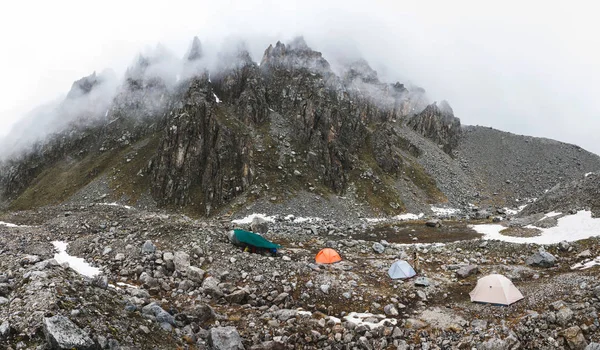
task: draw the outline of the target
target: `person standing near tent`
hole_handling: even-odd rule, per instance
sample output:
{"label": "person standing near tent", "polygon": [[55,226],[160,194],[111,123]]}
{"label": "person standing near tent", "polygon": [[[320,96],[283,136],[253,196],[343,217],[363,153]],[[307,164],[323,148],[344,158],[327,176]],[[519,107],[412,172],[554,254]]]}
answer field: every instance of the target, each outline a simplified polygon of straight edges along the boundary
{"label": "person standing near tent", "polygon": [[421,272],[420,270],[419,257],[417,249],[415,249],[413,253],[413,267],[417,274]]}

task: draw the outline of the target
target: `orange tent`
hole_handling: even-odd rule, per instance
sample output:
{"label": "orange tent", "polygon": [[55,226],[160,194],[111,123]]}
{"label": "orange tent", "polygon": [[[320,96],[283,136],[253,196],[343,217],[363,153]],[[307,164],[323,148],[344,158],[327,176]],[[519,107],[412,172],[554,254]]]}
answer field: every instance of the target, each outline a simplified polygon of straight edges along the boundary
{"label": "orange tent", "polygon": [[320,251],[316,256],[316,261],[317,263],[321,263],[328,264],[338,262],[342,260],[339,254],[334,250],[330,248],[325,248]]}

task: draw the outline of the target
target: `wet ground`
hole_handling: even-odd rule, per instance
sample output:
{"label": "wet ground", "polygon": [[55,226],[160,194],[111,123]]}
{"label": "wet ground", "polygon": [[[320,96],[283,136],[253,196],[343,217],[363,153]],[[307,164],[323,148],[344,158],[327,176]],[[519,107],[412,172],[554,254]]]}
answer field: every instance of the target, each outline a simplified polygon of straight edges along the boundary
{"label": "wet ground", "polygon": [[353,236],[352,238],[373,241],[385,240],[391,243],[409,244],[414,243],[446,243],[480,238],[483,236],[467,226],[467,223],[461,222],[445,221],[443,226],[437,228],[429,227],[421,222],[415,222],[379,225],[368,229],[362,233]]}

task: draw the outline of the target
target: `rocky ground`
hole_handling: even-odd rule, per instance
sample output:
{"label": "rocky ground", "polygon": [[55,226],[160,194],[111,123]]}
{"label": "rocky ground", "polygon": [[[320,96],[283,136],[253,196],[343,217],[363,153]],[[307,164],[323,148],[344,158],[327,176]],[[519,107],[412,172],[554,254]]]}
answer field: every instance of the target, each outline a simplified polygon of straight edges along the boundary
{"label": "rocky ground", "polygon": [[[597,266],[586,270],[570,270],[586,256],[600,256],[599,238],[547,246],[528,245],[482,240],[465,219],[444,220],[441,227],[427,227],[425,221],[373,223],[330,219],[294,222],[293,218],[279,218],[268,224],[267,238],[284,246],[275,257],[247,253],[229,243],[225,233],[235,226],[227,216],[206,220],[123,207],[97,205],[67,205],[3,214],[0,220],[17,225],[0,225],[0,343],[2,349],[412,349],[595,349],[599,341],[600,279]],[[508,307],[470,303],[469,294],[479,277],[494,272],[507,275],[526,298]],[[69,242],[67,252],[101,269],[100,275],[90,279],[55,261],[53,241]],[[419,271],[418,278],[402,281],[389,279],[387,269],[396,259],[406,259]],[[332,265],[315,265],[314,256],[323,247],[334,247],[344,260]],[[477,223],[490,221],[481,215]]]}

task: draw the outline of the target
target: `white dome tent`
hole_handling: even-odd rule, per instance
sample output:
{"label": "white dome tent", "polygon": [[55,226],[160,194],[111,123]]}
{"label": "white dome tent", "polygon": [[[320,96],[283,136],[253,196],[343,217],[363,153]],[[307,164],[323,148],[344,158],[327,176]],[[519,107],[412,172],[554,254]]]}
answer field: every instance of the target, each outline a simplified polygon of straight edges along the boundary
{"label": "white dome tent", "polygon": [[502,305],[509,305],[524,298],[520,291],[516,287],[507,277],[499,274],[493,274],[486,276],[479,279],[474,290],[469,293],[472,302],[488,303]]}
{"label": "white dome tent", "polygon": [[416,273],[412,266],[406,261],[402,260],[398,260],[391,265],[388,272],[390,278],[395,279],[407,279],[412,277],[416,275]]}

